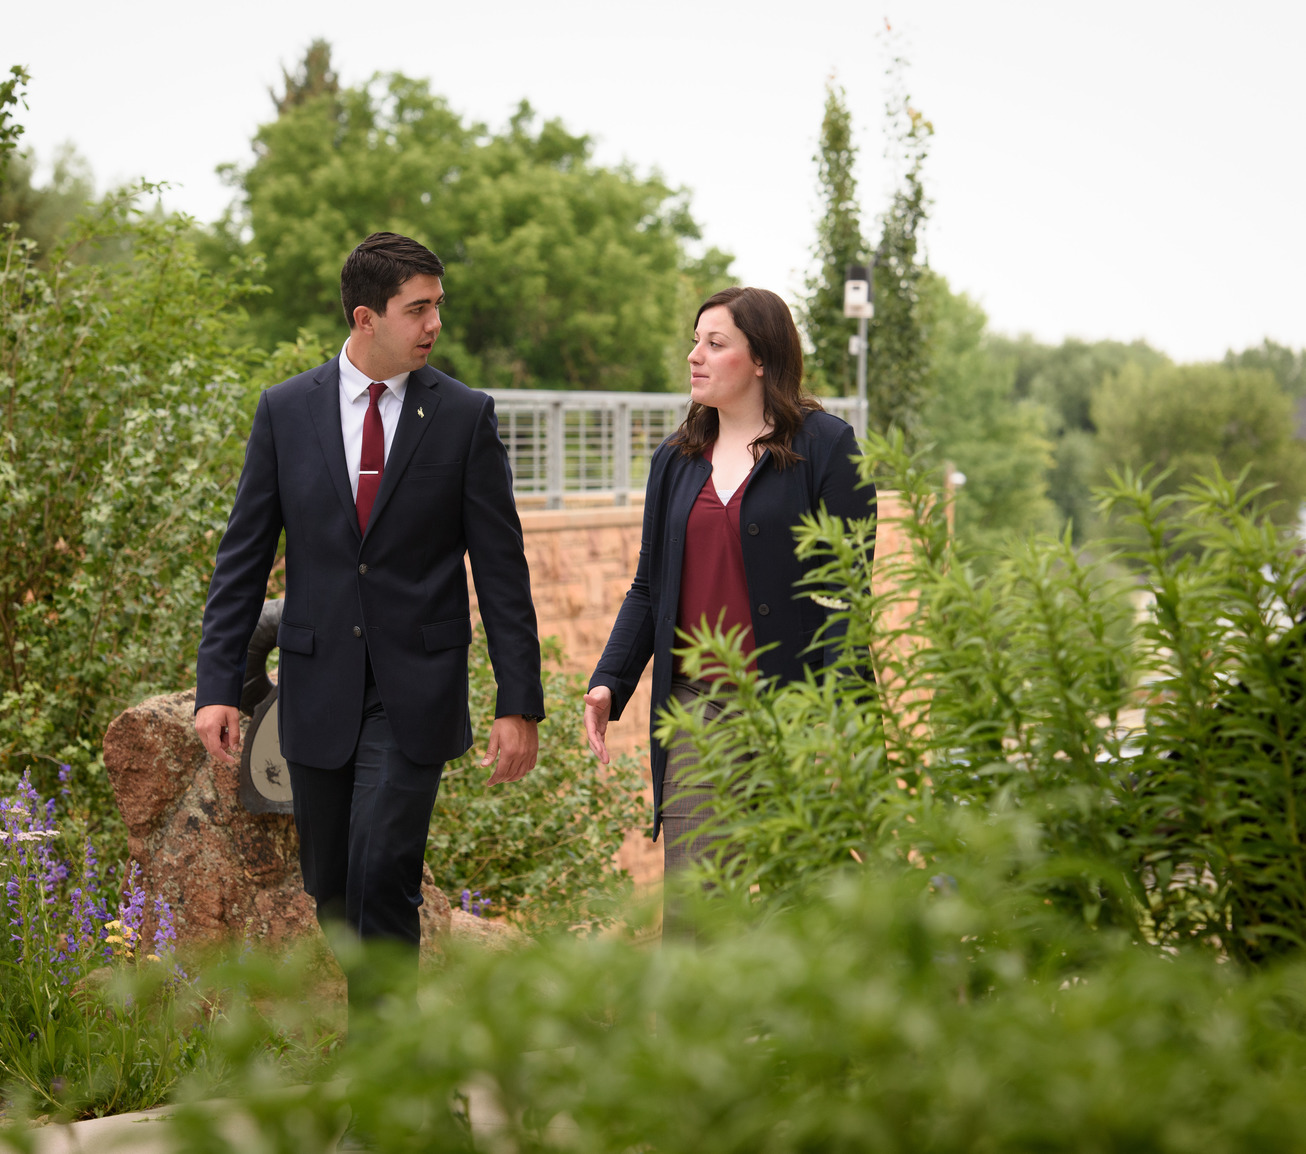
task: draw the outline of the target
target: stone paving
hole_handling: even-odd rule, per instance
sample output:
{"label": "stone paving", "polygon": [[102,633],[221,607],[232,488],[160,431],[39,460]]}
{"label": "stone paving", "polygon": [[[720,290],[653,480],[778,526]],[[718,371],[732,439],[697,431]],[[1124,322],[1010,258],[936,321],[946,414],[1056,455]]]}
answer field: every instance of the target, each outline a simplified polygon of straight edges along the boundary
{"label": "stone paving", "polygon": [[[174,1106],[66,1124],[51,1123],[31,1131],[35,1154],[172,1154],[176,1151],[169,1121],[175,1110]],[[464,1088],[473,1135],[488,1150],[506,1150],[505,1139],[510,1123],[496,1105],[489,1089],[472,1084]],[[214,1124],[235,1150],[258,1148],[257,1131],[253,1122],[245,1115],[240,1100],[214,1100],[205,1106],[212,1114]],[[555,1147],[563,1148],[575,1131],[574,1124],[559,1117],[545,1126],[545,1135]],[[0,1151],[14,1150],[0,1133]],[[334,1143],[323,1154],[334,1154]]]}

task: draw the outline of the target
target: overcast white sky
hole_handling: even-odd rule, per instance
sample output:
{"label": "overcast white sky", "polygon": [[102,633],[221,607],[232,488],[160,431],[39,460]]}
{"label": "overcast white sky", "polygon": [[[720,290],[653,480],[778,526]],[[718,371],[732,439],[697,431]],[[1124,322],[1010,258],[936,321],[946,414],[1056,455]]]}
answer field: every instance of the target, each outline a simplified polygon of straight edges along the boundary
{"label": "overcast white sky", "polygon": [[318,35],[332,42],[336,67],[347,84],[390,69],[425,78],[466,116],[500,126],[523,96],[541,112],[595,138],[600,162],[629,161],[688,188],[707,241],[734,253],[738,277],[794,297],[809,259],[817,210],[813,158],[828,75],[845,85],[861,147],[862,203],[868,218],[883,210],[890,185],[883,150],[884,18],[891,18],[910,60],[910,90],[937,133],[925,177],[934,206],[925,241],[932,266],[985,306],[995,330],[1057,341],[1064,337],[1146,339],[1179,360],[1214,358],[1268,338],[1306,347],[1306,5],[1299,0],[1129,0],[1083,4],[958,0],[755,0],[750,4],[679,0],[635,4],[513,0],[456,5],[230,0],[223,5],[67,0],[59,5],[15,4],[5,13],[2,67],[23,63],[32,71],[25,141],[43,162],[67,139],[90,161],[100,188],[138,175],[175,184],[169,202],[203,219],[215,218],[231,196],[213,173],[220,162],[248,162],[251,133],[273,113],[268,91]]}

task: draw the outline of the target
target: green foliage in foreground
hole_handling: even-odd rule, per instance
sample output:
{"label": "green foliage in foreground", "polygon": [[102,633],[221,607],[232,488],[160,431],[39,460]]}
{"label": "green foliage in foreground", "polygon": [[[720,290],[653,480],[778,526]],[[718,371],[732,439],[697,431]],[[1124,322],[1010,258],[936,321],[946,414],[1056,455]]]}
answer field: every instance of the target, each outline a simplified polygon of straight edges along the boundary
{"label": "green foliage in foreground", "polygon": [[521,783],[485,788],[490,771],[480,767],[497,692],[493,672],[479,629],[468,659],[471,715],[486,727],[474,749],[445,768],[433,817],[426,857],[438,884],[455,904],[464,889],[492,914],[528,919],[536,927],[556,923],[608,924],[620,913],[620,898],[628,894],[628,878],[615,869],[613,859],[627,832],[645,825],[650,815],[641,791],[642,777],[632,759],[623,758],[610,767],[599,766],[583,743],[576,706],[584,690],[581,678],[558,669],[561,655],[556,645],[545,641],[543,679],[549,716],[539,725],[540,751],[536,769]]}
{"label": "green foliage in foreground", "polygon": [[[268,1020],[237,1005],[215,1034],[211,1069],[226,1068],[223,1082],[192,1081],[169,1129],[177,1150],[206,1154],[251,1149],[247,1122],[260,1132],[260,1150],[306,1153],[329,1150],[349,1107],[380,1150],[567,1149],[592,1152],[917,1151],[1297,1151],[1305,1149],[1306,971],[1300,965],[1254,976],[1195,953],[1171,958],[1021,901],[1003,877],[1008,855],[1026,853],[1024,820],[958,823],[952,839],[973,843],[992,863],[944,878],[913,870],[882,870],[830,879],[808,903],[762,923],[740,921],[728,902],[703,912],[699,946],[641,950],[620,939],[554,938],[505,956],[470,951],[428,978],[417,1000],[385,1006],[370,1029],[358,1029],[325,1080],[294,1089],[267,1057]],[[246,961],[241,971],[213,975],[227,990],[253,981],[282,993],[279,1033],[303,1031],[313,1012],[291,967]],[[234,1095],[217,1120],[206,1099]],[[1075,961],[1055,964],[1063,948]]]}

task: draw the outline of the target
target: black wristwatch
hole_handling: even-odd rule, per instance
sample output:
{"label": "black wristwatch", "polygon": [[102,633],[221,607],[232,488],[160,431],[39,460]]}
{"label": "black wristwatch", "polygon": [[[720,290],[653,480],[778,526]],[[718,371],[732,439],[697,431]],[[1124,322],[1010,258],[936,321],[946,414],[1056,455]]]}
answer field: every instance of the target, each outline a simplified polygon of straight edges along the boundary
{"label": "black wristwatch", "polygon": [[523,720],[530,722],[537,723],[543,720],[545,715],[541,714],[524,713],[520,715]]}

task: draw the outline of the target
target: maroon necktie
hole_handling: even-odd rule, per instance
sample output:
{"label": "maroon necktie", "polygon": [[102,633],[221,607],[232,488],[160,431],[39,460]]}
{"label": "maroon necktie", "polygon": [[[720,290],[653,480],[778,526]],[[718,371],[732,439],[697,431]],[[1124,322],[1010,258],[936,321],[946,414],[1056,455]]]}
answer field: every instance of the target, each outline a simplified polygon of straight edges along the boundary
{"label": "maroon necktie", "polygon": [[373,505],[380,485],[384,468],[385,447],[384,442],[384,428],[378,405],[379,399],[386,389],[386,384],[373,382],[369,386],[369,404],[364,419],[359,472],[356,499],[356,505],[360,531],[365,533]]}

